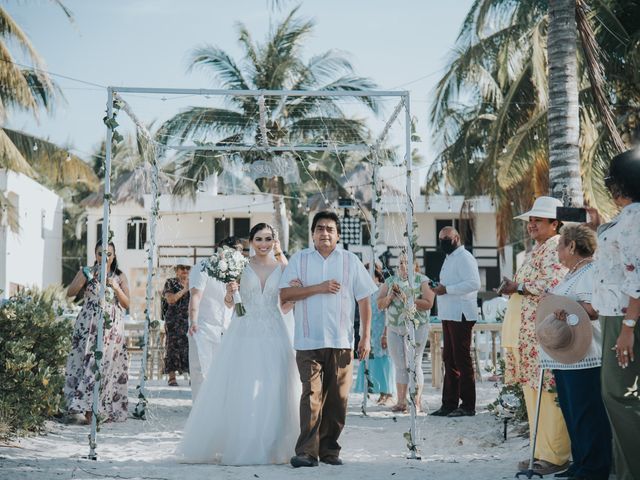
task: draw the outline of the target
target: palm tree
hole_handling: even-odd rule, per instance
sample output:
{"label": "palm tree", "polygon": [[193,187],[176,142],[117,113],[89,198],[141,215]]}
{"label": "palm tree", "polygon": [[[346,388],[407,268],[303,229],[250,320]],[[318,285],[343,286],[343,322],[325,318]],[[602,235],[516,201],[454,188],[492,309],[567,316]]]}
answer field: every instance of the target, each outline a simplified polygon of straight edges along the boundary
{"label": "palm tree", "polygon": [[[5,124],[12,112],[26,112],[31,114],[37,119],[42,109],[50,113],[54,105],[62,95],[46,72],[44,63],[26,35],[4,8],[0,5],[0,120]],[[27,175],[54,189],[75,185],[80,182],[94,189],[97,185],[97,179],[90,169],[82,160],[65,149],[57,146],[50,142],[16,130],[0,127],[0,167]],[[10,219],[9,223],[12,229],[17,230],[18,226],[13,210],[13,206],[0,194],[0,212],[6,211]],[[33,67],[20,66],[13,58],[9,45],[15,45],[21,48]],[[58,0],[53,2],[61,8],[67,17],[71,19],[71,12]]]}
{"label": "palm tree", "polygon": [[[258,97],[232,97],[225,107],[194,107],[186,109],[166,122],[160,130],[160,140],[170,144],[173,137],[180,143],[197,140],[222,144],[250,144],[258,146],[256,151],[243,153],[242,158],[246,162],[269,157],[259,146],[278,146],[309,143],[361,143],[367,141],[369,134],[363,120],[347,118],[334,97],[288,97],[266,96],[263,105]],[[303,61],[300,51],[303,43],[313,30],[313,21],[296,18],[298,8],[294,8],[281,23],[275,25],[264,43],[255,42],[245,26],[238,23],[238,40],[244,53],[243,61],[237,62],[222,49],[209,45],[198,47],[192,52],[190,69],[201,69],[212,74],[216,87],[233,90],[313,90],[361,92],[376,87],[370,79],[356,76],[349,61],[332,50]],[[258,182],[259,187],[273,194],[277,226],[281,228],[285,220],[280,215],[281,194],[286,190],[281,177]],[[210,155],[194,155],[188,161],[201,162],[201,166],[192,165],[190,169],[204,174],[219,169],[219,165],[212,164]],[[378,113],[378,104],[374,99],[367,97],[355,97],[369,112]],[[312,156],[297,154],[296,158],[301,163]],[[260,126],[261,116],[267,120]]]}
{"label": "palm tree", "polygon": [[549,143],[549,173],[552,197],[562,198],[565,191],[568,195],[572,204],[581,207],[583,203],[582,185],[580,173],[579,142],[578,60],[577,51],[576,0],[549,0],[549,21],[547,41],[548,55],[549,85],[548,133]]}
{"label": "palm tree", "polygon": [[[528,207],[534,194],[547,194],[549,190],[548,111],[547,42],[548,6],[545,1],[515,2],[500,0],[477,0],[468,14],[457,41],[455,57],[437,87],[430,118],[436,131],[440,152],[431,168],[427,187],[432,190],[439,188],[444,180],[456,193],[470,196],[489,193],[498,204],[499,244],[505,244],[514,225],[511,219],[514,213]],[[638,6],[614,10],[606,6],[617,2],[604,0],[597,3],[592,12],[587,11],[584,2],[578,1],[577,17],[580,36],[577,79],[580,111],[579,159],[585,197],[590,204],[606,211],[612,208],[603,187],[602,179],[608,160],[621,144],[616,127],[628,112],[611,111],[611,99],[619,98],[618,90],[628,92],[631,82],[623,67],[630,45],[617,43],[606,49],[617,53],[607,58],[600,55],[598,44],[613,45],[616,39],[633,37],[618,17],[637,12]],[[604,65],[604,74],[593,74],[594,65]],[[616,73],[618,77],[627,76],[619,82],[610,81]]]}

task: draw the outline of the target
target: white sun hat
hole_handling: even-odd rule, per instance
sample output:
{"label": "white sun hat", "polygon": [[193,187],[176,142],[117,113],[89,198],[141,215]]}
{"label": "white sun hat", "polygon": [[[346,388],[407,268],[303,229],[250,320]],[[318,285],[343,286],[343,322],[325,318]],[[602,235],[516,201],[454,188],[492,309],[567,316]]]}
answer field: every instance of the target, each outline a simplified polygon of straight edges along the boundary
{"label": "white sun hat", "polygon": [[530,211],[521,214],[513,218],[528,221],[529,221],[529,217],[535,217],[551,219],[556,219],[557,215],[556,211],[557,207],[562,207],[563,205],[561,201],[555,198],[547,196],[539,196],[534,202],[533,206]]}
{"label": "white sun hat", "polygon": [[181,257],[176,259],[174,266],[176,267],[181,266],[185,266],[192,267],[193,265],[193,260],[187,257]]}

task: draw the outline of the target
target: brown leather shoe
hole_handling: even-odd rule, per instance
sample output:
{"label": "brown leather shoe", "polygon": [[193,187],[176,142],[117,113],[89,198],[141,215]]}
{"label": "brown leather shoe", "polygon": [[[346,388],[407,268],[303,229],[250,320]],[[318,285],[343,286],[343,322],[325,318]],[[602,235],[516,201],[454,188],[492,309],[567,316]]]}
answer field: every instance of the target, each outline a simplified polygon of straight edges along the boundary
{"label": "brown leather shoe", "polygon": [[321,457],[320,461],[323,463],[331,465],[337,465],[335,466],[343,465],[343,461],[336,455],[327,455],[329,456]]}

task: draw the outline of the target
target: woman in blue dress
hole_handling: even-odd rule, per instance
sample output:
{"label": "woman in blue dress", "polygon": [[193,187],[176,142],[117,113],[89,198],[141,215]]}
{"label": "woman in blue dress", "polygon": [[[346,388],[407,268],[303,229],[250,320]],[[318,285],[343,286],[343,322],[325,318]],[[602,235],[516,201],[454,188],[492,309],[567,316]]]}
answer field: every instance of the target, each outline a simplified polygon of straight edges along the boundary
{"label": "woman in blue dress", "polygon": [[[379,310],[377,303],[378,290],[371,297],[372,316],[371,325],[371,353],[368,362],[369,380],[371,384],[368,390],[371,393],[380,393],[377,405],[386,405],[388,401],[392,400],[395,390],[395,374],[387,348],[387,339],[384,333],[385,327],[385,313]],[[354,392],[359,393],[365,393],[367,381],[365,377],[365,362],[360,362],[356,380],[354,386]],[[378,286],[384,283],[384,278],[381,271],[376,267],[374,280]]]}

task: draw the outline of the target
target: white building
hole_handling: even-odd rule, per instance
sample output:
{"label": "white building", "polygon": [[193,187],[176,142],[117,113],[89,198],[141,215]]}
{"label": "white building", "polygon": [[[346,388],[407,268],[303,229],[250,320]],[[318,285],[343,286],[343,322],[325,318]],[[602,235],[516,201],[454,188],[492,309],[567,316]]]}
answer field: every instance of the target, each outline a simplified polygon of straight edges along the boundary
{"label": "white building", "polygon": [[[168,276],[173,275],[173,266],[179,257],[188,257],[194,262],[212,254],[214,246],[226,237],[232,235],[244,238],[248,237],[250,226],[260,222],[273,223],[273,202],[271,196],[257,193],[252,195],[217,195],[209,193],[197,193],[195,200],[162,194],[159,199],[159,219],[156,230],[156,266],[168,268],[160,268],[154,288],[159,292]],[[131,314],[139,319],[143,316],[145,302],[147,271],[147,253],[151,196],[144,195],[144,206],[133,200],[111,206],[110,225],[116,250],[119,268],[128,276],[131,293]],[[101,236],[103,212],[102,206],[87,208],[87,264],[91,265],[94,261],[94,247]]]}
{"label": "white building", "polygon": [[[0,296],[5,299],[23,288],[30,287],[44,288],[52,284],[59,284],[62,280],[62,241],[63,201],[59,196],[29,177],[9,170],[0,169],[0,192],[11,207],[3,209],[0,229]],[[11,230],[9,218],[11,209],[19,226],[17,231]]]}
{"label": "white building", "polygon": [[[177,258],[187,256],[194,261],[212,254],[214,245],[230,234],[247,239],[250,226],[260,222],[274,223],[273,198],[269,195],[258,193],[239,195],[218,195],[216,186],[196,195],[195,200],[162,194],[159,203],[159,219],[156,236],[156,266],[173,267]],[[510,275],[512,271],[511,263],[504,263],[497,250],[496,219],[494,206],[486,196],[468,200],[470,220],[459,220],[464,198],[457,196],[420,196],[417,183],[414,187],[414,212],[417,228],[418,259],[425,273],[437,280],[444,255],[436,249],[439,229],[447,225],[455,225],[464,236],[465,244],[478,260],[483,290],[490,290],[497,287],[503,274]],[[146,290],[148,225],[150,208],[150,196],[142,195],[113,205],[111,209],[111,228],[119,265],[130,280],[132,315],[141,318],[144,307]],[[406,219],[405,175],[403,168],[385,167],[380,171],[386,187],[379,205],[378,239],[376,243],[376,258],[382,258],[391,268],[397,264],[397,258],[405,243]],[[336,195],[320,195],[310,203],[309,226],[316,210],[322,208],[335,208],[340,215],[347,213],[358,220],[352,223],[359,228],[353,240],[343,231],[343,244],[348,243],[347,248],[359,254],[364,262],[370,261],[372,253],[367,222],[362,211],[355,208],[339,209]],[[88,265],[94,262],[94,246],[100,237],[103,209],[95,202],[87,211]],[[343,186],[349,190],[352,185],[365,185],[367,171],[360,169]],[[155,290],[159,294],[167,276],[174,274],[172,268],[161,268],[156,278]],[[363,205],[371,202],[369,186],[354,189],[354,196]],[[512,257],[511,250],[506,250],[504,257],[509,262]]]}

